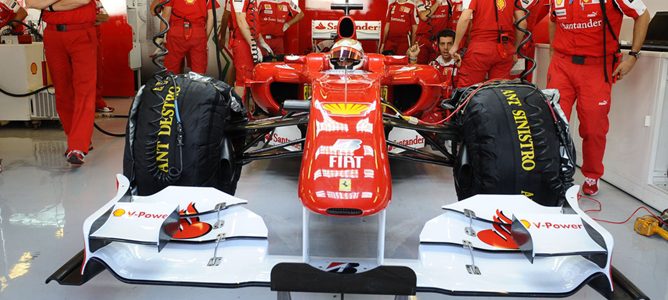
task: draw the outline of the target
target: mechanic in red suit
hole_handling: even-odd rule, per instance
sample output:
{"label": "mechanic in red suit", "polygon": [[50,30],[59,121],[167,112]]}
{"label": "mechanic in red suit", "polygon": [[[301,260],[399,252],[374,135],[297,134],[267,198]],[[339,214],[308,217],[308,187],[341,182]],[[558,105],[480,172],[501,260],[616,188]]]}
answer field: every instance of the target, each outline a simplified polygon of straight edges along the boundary
{"label": "mechanic in red suit", "polygon": [[[458,87],[464,87],[483,82],[487,79],[509,79],[511,69],[517,58],[515,50],[523,35],[514,25],[514,21],[524,16],[524,12],[516,8],[511,0],[463,0],[463,10],[457,25],[457,37],[450,53],[454,55],[459,49],[460,42],[470,26],[470,39],[466,52],[462,58],[462,64],[458,74]],[[526,28],[526,20],[519,23],[520,28]],[[531,1],[519,1],[526,6],[530,5]]]}
{"label": "mechanic in red suit", "polygon": [[16,2],[16,0],[0,0],[0,34],[6,30],[4,29],[11,29],[11,33],[19,33],[23,31],[23,25],[15,22],[11,24],[8,23],[13,20],[18,21],[23,21],[27,15],[27,11]]}
{"label": "mechanic in red suit", "polygon": [[[604,11],[599,0],[551,0],[549,29],[553,55],[548,71],[547,88],[557,88],[561,95],[560,105],[567,117],[571,115],[573,105],[577,102],[577,112],[580,123],[579,132],[583,140],[583,164],[581,170],[586,179],[581,190],[588,195],[596,195],[598,191],[598,181],[604,172],[603,159],[606,143],[606,137],[609,127],[608,114],[611,103],[611,88],[615,80],[622,79],[632,69],[639,57],[639,52],[644,42],[650,18],[648,11],[642,0],[605,0]],[[632,49],[627,58],[620,62],[621,58],[618,39],[624,14],[634,19]]]}
{"label": "mechanic in red suit", "polygon": [[[208,57],[208,51],[207,44],[214,25],[212,6],[211,1],[217,0],[172,0],[164,6],[162,13],[163,18],[169,21],[170,29],[167,35],[165,45],[169,53],[165,56],[164,63],[165,67],[174,74],[178,74],[183,73],[183,69],[185,57],[188,57],[188,64],[193,72],[201,74],[205,74],[207,69]],[[161,31],[165,29],[165,24],[161,23]],[[217,1],[214,6],[219,7]]]}
{"label": "mechanic in red suit", "polygon": [[419,54],[417,62],[420,64],[426,64],[440,55],[435,46],[438,42],[436,39],[436,35],[443,30],[448,28],[450,24],[450,6],[446,0],[418,0],[417,10],[420,21],[418,25],[416,41],[420,46],[421,50]]}
{"label": "mechanic in red suit", "polygon": [[234,87],[236,93],[245,99],[245,81],[252,78],[252,71],[255,63],[262,62],[263,55],[260,49],[260,46],[265,52],[265,54],[272,54],[273,52],[260,33],[261,32],[258,8],[256,0],[233,0],[231,8],[232,12],[230,46],[232,50],[236,77]]}
{"label": "mechanic in red suit", "polygon": [[388,8],[386,16],[385,25],[380,47],[381,52],[391,52],[394,54],[404,54],[408,49],[409,45],[415,42],[418,23],[417,8],[413,0],[390,0],[388,3]]}
{"label": "mechanic in red suit", "polygon": [[[454,44],[456,33],[452,30],[446,29],[439,32],[437,35],[439,54],[437,58],[428,63],[438,70],[442,81],[447,83],[447,87],[443,91],[442,99],[446,99],[449,98],[456,84],[457,70],[461,59],[459,54],[451,55],[449,51]],[[441,120],[446,117],[446,112],[439,107],[435,107],[434,109],[422,115],[422,120],[428,122],[436,122]],[[412,64],[418,62],[419,52],[423,51],[416,43],[409,48],[407,54],[409,63]]]}
{"label": "mechanic in red suit", "polygon": [[260,33],[275,54],[285,54],[284,39],[284,33],[293,25],[300,21],[304,16],[304,14],[298,6],[289,0],[261,0],[259,3]]}
{"label": "mechanic in red suit", "polygon": [[97,37],[95,28],[96,14],[96,5],[94,0],[26,0],[28,7],[42,10],[42,18],[47,24],[44,34],[44,47],[47,63],[52,77],[56,95],[56,108],[64,130],[67,136],[68,149],[66,155],[67,161],[74,165],[82,165],[89,149],[92,135],[95,110],[95,101],[97,58]]}

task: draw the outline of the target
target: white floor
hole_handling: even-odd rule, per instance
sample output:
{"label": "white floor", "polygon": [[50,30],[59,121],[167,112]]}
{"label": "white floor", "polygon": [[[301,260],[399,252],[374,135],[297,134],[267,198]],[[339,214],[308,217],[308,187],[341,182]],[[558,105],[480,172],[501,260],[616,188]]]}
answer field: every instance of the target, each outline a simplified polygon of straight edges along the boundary
{"label": "white floor", "polygon": [[[0,299],[194,299],[275,299],[277,295],[266,288],[248,288],[229,290],[162,286],[130,285],[119,282],[108,272],[104,272],[81,287],[61,286],[56,283],[44,284],[45,279],[82,248],[82,223],[84,218],[108,200],[115,192],[114,174],[122,172],[122,156],[124,139],[106,136],[96,131],[93,138],[95,148],[86,159],[85,165],[80,168],[71,168],[62,155],[66,148],[64,132],[55,126],[44,126],[39,129],[24,128],[22,124],[13,123],[0,129],[0,157],[4,169],[0,176]],[[386,256],[393,258],[416,258],[419,232],[425,222],[441,213],[440,206],[456,201],[451,168],[401,162],[393,162],[393,201],[388,208],[387,227]],[[239,185],[237,196],[249,200],[249,208],[262,216],[270,229],[270,254],[301,254],[301,205],[296,195],[299,160],[276,160],[253,163],[245,167]],[[633,232],[633,219],[625,225],[602,224],[615,236],[614,265],[652,299],[668,299],[668,242],[657,237],[646,238]],[[603,203],[603,211],[591,216],[611,220],[623,220],[642,203],[603,182],[601,194],[595,197]],[[104,119],[97,122],[103,128],[117,132],[125,131],[124,119]],[[587,286],[568,299],[602,299],[600,295]],[[328,294],[298,294],[293,294],[293,299],[339,299],[342,295]],[[388,296],[345,295],[345,299],[393,299]],[[117,111],[123,113],[130,101],[112,99],[109,104],[121,108]],[[449,297],[436,294],[418,294],[418,299],[441,299]],[[583,200],[582,208],[595,208],[594,204]]]}

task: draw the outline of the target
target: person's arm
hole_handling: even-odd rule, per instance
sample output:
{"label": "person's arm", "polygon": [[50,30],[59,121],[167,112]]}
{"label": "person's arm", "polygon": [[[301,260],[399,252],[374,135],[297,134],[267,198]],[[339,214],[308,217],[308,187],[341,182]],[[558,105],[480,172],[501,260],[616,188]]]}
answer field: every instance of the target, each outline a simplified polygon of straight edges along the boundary
{"label": "person's arm", "polygon": [[[633,37],[631,51],[638,52],[640,51],[645,40],[646,35],[650,20],[649,12],[645,10],[646,11],[634,20]],[[633,56],[630,56],[622,62],[618,66],[613,73],[613,77],[617,76],[620,81],[634,66],[637,60],[637,58]]]}
{"label": "person's arm", "polygon": [[76,9],[85,5],[89,4],[91,0],[60,0],[51,5],[54,11],[66,11]]}
{"label": "person's arm", "polygon": [[548,20],[548,31],[550,47],[550,57],[552,57],[554,50],[552,44],[554,39],[556,28],[556,24],[552,19]]}
{"label": "person's arm", "polygon": [[[170,6],[164,6],[161,15],[165,20],[168,24],[170,22],[172,7]],[[164,31],[166,28],[166,24],[162,22],[160,22],[160,32]]]}
{"label": "person's arm", "polygon": [[411,45],[415,44],[416,40],[416,35],[418,27],[418,25],[416,24],[411,26],[411,40],[410,38]]}
{"label": "person's arm", "polygon": [[27,11],[22,7],[20,7],[16,13],[15,17],[12,19],[18,21],[24,21],[27,16]]}
{"label": "person's arm", "polygon": [[206,26],[206,31],[207,39],[210,38],[211,32],[212,32],[215,21],[213,15],[213,11],[212,9],[208,9],[207,11]]}
{"label": "person's arm", "polygon": [[472,15],[473,10],[469,9],[464,9],[461,14],[456,27],[456,36],[453,45],[450,50],[450,54],[454,56],[457,52],[459,50],[459,46],[461,42],[467,31],[471,21]]}
{"label": "person's arm", "polygon": [[284,33],[286,31],[293,25],[300,21],[304,17],[304,13],[300,11],[296,16],[285,23],[283,29]]}
{"label": "person's arm", "polygon": [[390,26],[389,22],[390,21],[386,22],[382,37],[381,42],[379,46],[379,52],[382,52],[384,49],[385,44],[389,31],[389,26]]}

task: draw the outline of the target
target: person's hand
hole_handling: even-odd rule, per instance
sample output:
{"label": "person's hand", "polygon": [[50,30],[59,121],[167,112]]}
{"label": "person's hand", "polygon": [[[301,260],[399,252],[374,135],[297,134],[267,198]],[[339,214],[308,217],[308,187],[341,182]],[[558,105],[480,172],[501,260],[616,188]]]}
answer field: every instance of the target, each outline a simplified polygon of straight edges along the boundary
{"label": "person's hand", "polygon": [[621,62],[615,70],[612,75],[614,77],[616,76],[618,80],[621,80],[625,75],[629,73],[634,66],[636,62],[637,59],[634,57],[630,57],[625,60]]}
{"label": "person's hand", "polygon": [[288,25],[290,24],[286,23],[283,25],[282,31],[284,32],[288,30],[290,26]]}
{"label": "person's hand", "polygon": [[408,56],[409,60],[416,60],[419,55],[420,50],[420,46],[418,43],[414,43],[407,51],[406,55]]}
{"label": "person's hand", "polygon": [[514,64],[517,63],[518,59],[519,59],[517,53],[513,54],[513,62]]}
{"label": "person's hand", "polygon": [[[449,51],[450,55],[453,57],[455,57],[455,55],[459,56],[458,51],[459,50],[457,45],[453,45]],[[461,60],[461,57],[460,58]]]}
{"label": "person's hand", "polygon": [[260,39],[260,44],[259,42],[260,47],[266,51],[267,55],[273,55],[273,51],[269,45],[262,39]]}
{"label": "person's hand", "polygon": [[96,15],[96,25],[98,25],[105,22],[109,20],[109,16],[110,15],[101,13]]}
{"label": "person's hand", "polygon": [[452,57],[455,61],[455,65],[458,67],[461,67],[461,63],[462,59],[460,54],[458,53],[454,53],[453,55],[452,53]]}

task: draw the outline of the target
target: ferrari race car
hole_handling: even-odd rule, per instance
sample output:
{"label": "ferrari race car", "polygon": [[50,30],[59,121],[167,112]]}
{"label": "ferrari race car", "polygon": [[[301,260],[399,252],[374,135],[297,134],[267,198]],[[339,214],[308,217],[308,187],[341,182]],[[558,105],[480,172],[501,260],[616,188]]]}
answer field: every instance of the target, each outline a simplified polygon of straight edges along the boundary
{"label": "ferrari race car", "polygon": [[[286,57],[285,61],[257,65],[249,85],[256,106],[271,116],[250,120],[243,104],[226,84],[194,73],[155,79],[142,88],[133,103],[127,130],[124,175],[117,175],[118,194],[83,222],[84,249],[46,280],[80,286],[106,268],[123,282],[228,288],[258,286],[280,291],[406,295],[424,292],[464,295],[555,297],[571,295],[587,283],[607,298],[613,295],[612,235],[578,208],[577,187],[572,185],[574,155],[565,118],[557,106],[558,92],[541,90],[522,82],[491,82],[460,90],[443,101],[444,85],[432,67],[406,64],[405,57],[365,54],[355,47],[353,19],[343,17],[338,28],[342,42],[328,54],[319,53]],[[388,259],[384,255],[386,209],[392,197],[390,162],[396,159],[453,167],[459,201],[442,207],[443,213],[425,224],[419,237],[418,257],[413,259]],[[244,207],[247,201],[233,196],[242,166],[254,160],[302,157],[297,196],[303,204],[302,256],[273,255],[269,246],[267,226],[259,215]],[[349,218],[374,218],[375,254],[370,257],[323,257],[309,251],[315,221]],[[435,115],[444,117],[439,122],[428,118]]]}

